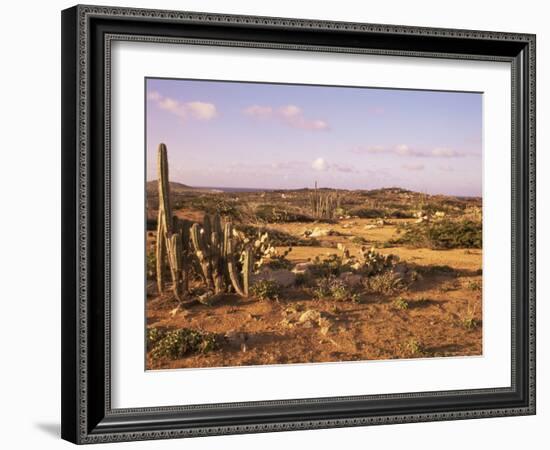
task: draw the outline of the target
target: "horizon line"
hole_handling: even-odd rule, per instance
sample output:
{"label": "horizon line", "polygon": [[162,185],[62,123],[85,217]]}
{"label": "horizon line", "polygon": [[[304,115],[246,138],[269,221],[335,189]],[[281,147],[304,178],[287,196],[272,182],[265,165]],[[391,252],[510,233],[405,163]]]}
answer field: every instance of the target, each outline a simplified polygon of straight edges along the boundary
{"label": "horizon line", "polygon": [[[476,198],[483,198],[482,194],[473,195],[467,194],[449,194],[447,193],[422,191],[414,190],[397,186],[384,186],[373,188],[341,188],[325,186],[317,186],[317,189],[325,189],[345,191],[367,191],[382,190],[399,189],[413,193],[435,196],[439,195],[442,196]],[[190,188],[203,189],[217,189],[221,190],[225,189],[230,190],[235,189],[253,191],[285,191],[308,190],[315,190],[315,187],[311,187],[305,186],[301,187],[287,188],[282,187],[278,188],[274,187],[270,188],[264,187],[227,186],[216,186],[192,185],[182,182],[183,181],[170,180],[169,183],[176,183],[184,185]],[[158,177],[153,179],[146,180],[146,183],[158,181]]]}

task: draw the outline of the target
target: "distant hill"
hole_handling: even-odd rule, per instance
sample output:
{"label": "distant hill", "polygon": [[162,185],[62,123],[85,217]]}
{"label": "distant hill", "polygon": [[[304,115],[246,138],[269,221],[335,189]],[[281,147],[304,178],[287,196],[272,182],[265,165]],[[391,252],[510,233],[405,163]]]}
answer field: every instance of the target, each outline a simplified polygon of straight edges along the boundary
{"label": "distant hill", "polygon": [[[208,189],[196,188],[182,183],[176,182],[170,182],[170,189],[171,193],[180,193],[192,191],[199,191],[197,192],[203,191],[207,192],[212,191]],[[146,186],[147,194],[152,195],[158,195],[158,180],[147,181]]]}

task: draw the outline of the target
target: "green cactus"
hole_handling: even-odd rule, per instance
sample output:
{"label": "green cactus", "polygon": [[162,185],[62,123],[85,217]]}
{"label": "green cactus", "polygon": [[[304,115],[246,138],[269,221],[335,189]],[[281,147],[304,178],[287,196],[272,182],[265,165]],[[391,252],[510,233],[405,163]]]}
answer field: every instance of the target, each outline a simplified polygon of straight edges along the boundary
{"label": "green cactus", "polygon": [[158,146],[158,173],[159,207],[157,232],[156,255],[157,282],[159,293],[164,291],[165,266],[169,266],[174,294],[179,301],[188,293],[190,272],[193,265],[192,259],[196,260],[206,287],[215,295],[224,294],[231,286],[239,296],[248,296],[254,265],[254,255],[251,245],[243,234],[235,230],[230,222],[223,224],[219,215],[205,215],[202,225],[173,217],[170,201],[170,190],[168,169],[167,150],[164,144]]}
{"label": "green cactus", "polygon": [[318,219],[332,220],[335,216],[337,209],[340,209],[341,201],[340,196],[336,193],[328,192],[330,193],[323,193],[318,191],[316,181],[314,191],[310,195],[310,203],[312,216]]}

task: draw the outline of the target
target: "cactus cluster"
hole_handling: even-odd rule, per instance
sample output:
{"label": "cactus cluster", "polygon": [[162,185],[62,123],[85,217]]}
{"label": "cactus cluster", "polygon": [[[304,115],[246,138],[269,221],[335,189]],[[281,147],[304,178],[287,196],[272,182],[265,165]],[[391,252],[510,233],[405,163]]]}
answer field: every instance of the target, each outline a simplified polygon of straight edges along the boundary
{"label": "cactus cluster", "polygon": [[369,248],[365,246],[361,246],[358,257],[351,255],[349,249],[342,244],[338,244],[338,248],[342,253],[341,261],[343,266],[349,267],[356,272],[368,276],[375,275],[390,269],[399,261],[399,256],[392,254],[384,255],[376,251],[374,247]]}
{"label": "cactus cluster", "polygon": [[315,189],[310,195],[310,200],[311,212],[314,218],[320,220],[332,220],[336,215],[336,211],[340,209],[341,199],[338,193],[329,192],[325,193],[321,192],[317,189],[317,183],[315,183]]}
{"label": "cactus cluster", "polygon": [[239,233],[235,230],[230,222],[223,223],[218,214],[211,216],[205,215],[202,227],[196,223],[191,227],[190,236],[193,250],[201,269],[201,275],[207,287],[216,294],[226,293],[231,286],[239,296],[248,296],[251,275],[253,270],[253,253],[250,245],[243,241]]}
{"label": "cactus cluster", "polygon": [[253,246],[255,263],[255,270],[258,270],[263,267],[269,267],[275,269],[285,268],[288,269],[292,266],[286,257],[292,251],[292,247],[288,247],[285,251],[279,252],[276,248],[268,232],[263,232],[259,231]]}
{"label": "cactus cluster", "polygon": [[202,225],[177,218],[172,214],[168,168],[167,151],[165,144],[160,144],[158,148],[158,184],[159,200],[156,249],[156,263],[157,283],[159,294],[164,292],[165,268],[169,267],[174,295],[180,302],[189,290],[189,277],[193,265],[200,267],[200,274],[207,288],[215,295],[229,292],[232,288],[239,296],[248,296],[251,277],[254,267],[254,252],[250,243],[228,222],[224,223],[219,215],[205,215]]}

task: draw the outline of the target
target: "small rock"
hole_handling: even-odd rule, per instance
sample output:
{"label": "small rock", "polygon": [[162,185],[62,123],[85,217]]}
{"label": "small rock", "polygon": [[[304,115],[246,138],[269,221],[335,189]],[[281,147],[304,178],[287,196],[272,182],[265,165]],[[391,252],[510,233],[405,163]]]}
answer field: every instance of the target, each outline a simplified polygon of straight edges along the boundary
{"label": "small rock", "polygon": [[323,229],[316,227],[310,234],[309,236],[312,237],[325,237],[330,235],[330,231],[332,230],[327,229]]}
{"label": "small rock", "polygon": [[311,268],[314,264],[312,261],[306,261],[308,262],[297,263],[292,270],[292,271],[295,275],[300,274],[305,275],[309,273]]}
{"label": "small rock", "polygon": [[365,229],[369,230],[372,229],[378,228],[378,226],[374,224],[367,224],[369,225],[365,225],[364,228]]}
{"label": "small rock", "polygon": [[290,270],[284,269],[279,269],[275,270],[268,268],[263,268],[258,274],[254,274],[252,278],[253,283],[258,281],[267,280],[273,281],[284,287],[292,286],[296,280],[296,273]]}

